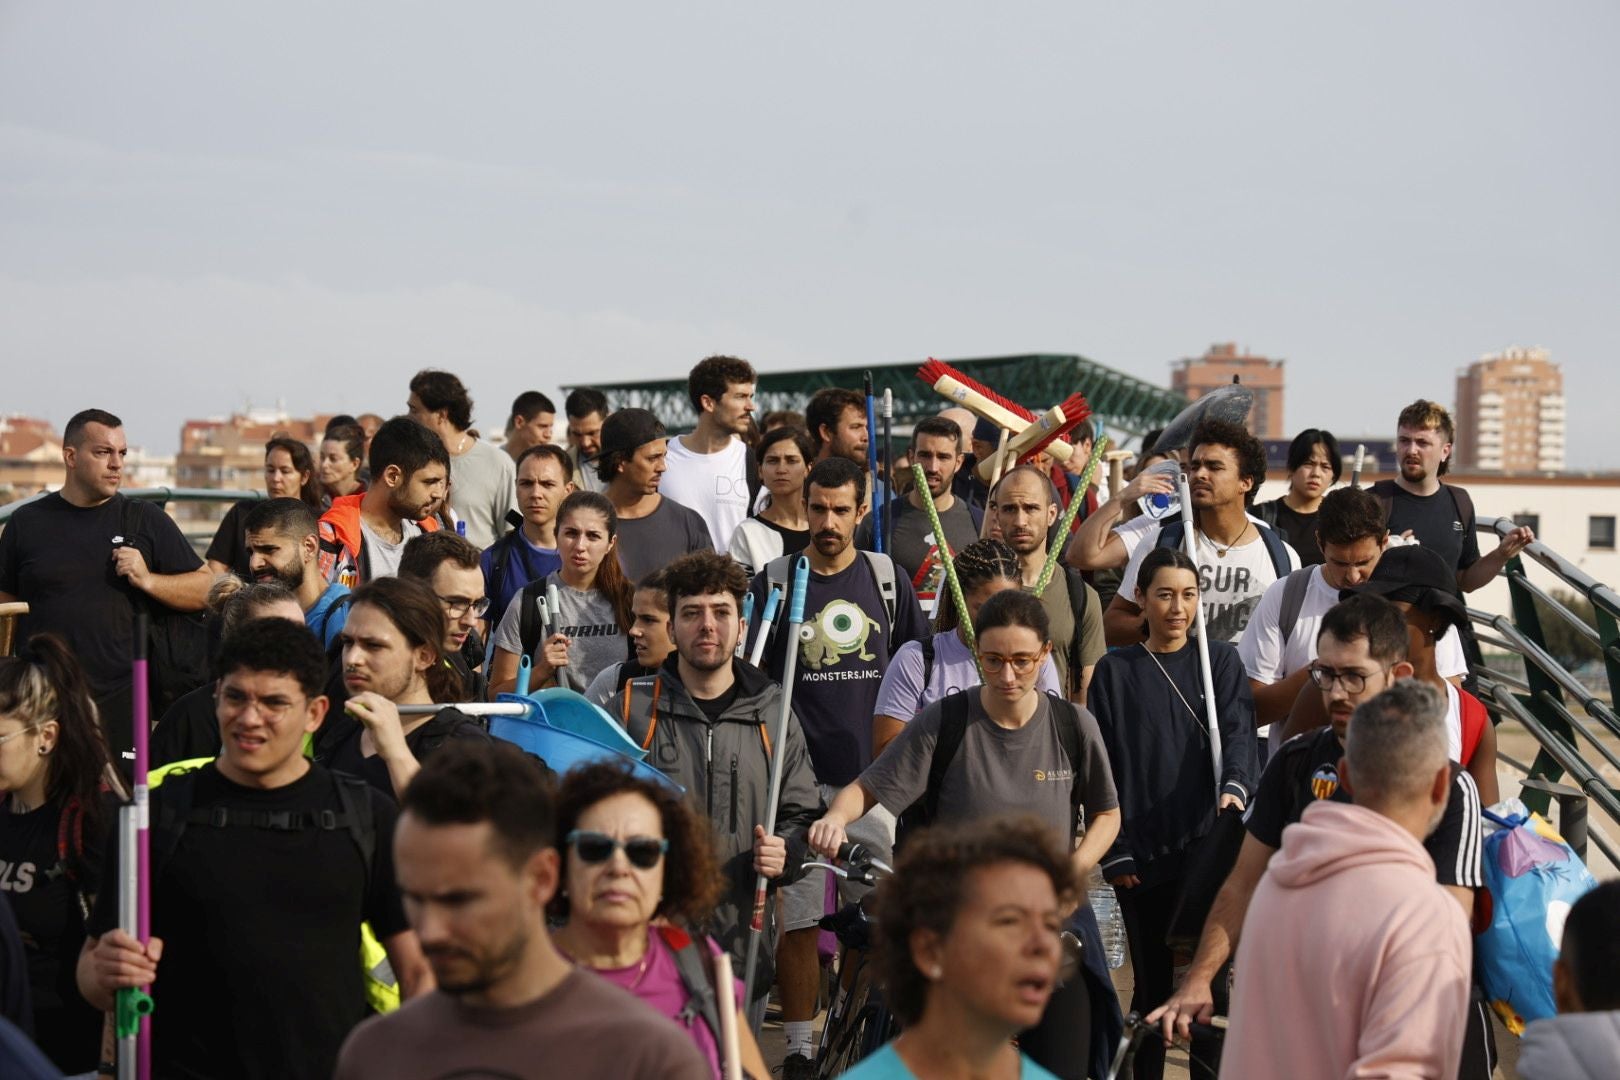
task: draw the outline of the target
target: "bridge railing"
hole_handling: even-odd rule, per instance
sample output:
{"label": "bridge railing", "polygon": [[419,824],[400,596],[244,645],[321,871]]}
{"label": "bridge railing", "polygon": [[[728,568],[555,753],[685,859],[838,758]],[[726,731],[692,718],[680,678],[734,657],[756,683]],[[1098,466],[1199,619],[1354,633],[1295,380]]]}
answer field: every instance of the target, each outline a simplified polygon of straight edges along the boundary
{"label": "bridge railing", "polygon": [[[1615,865],[1620,865],[1620,853],[1612,837],[1620,837],[1620,794],[1610,777],[1620,777],[1620,717],[1615,712],[1613,690],[1620,682],[1620,595],[1538,540],[1508,562],[1502,573],[1509,591],[1511,617],[1468,609],[1482,647],[1498,650],[1475,671],[1480,698],[1499,720],[1516,720],[1535,740],[1539,750],[1528,764],[1498,755],[1500,762],[1525,774],[1523,802],[1545,816],[1553,799],[1559,799],[1559,829],[1583,855],[1587,838]],[[1594,690],[1549,649],[1545,614],[1594,647],[1602,661],[1600,687]],[[1567,592],[1591,605],[1591,621],[1528,576],[1526,558],[1551,575]],[[1480,518],[1477,529],[1498,540],[1515,526],[1509,518]],[[1596,807],[1602,828],[1586,828],[1587,810]],[[1511,654],[1523,663],[1522,675],[1501,662]]]}

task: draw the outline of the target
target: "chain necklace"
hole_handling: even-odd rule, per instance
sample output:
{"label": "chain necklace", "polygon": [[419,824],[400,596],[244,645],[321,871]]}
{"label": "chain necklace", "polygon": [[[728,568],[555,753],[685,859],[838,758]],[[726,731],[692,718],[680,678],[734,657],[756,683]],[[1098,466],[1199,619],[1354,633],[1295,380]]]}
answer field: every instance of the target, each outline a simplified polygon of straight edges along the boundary
{"label": "chain necklace", "polygon": [[1206,532],[1202,534],[1216,550],[1218,557],[1224,559],[1233,548],[1239,545],[1253,524],[1246,520],[1243,528],[1235,539],[1223,548],[1215,538]]}
{"label": "chain necklace", "polygon": [[[635,976],[627,989],[632,992],[640,985],[647,973],[653,953],[654,945],[652,937],[653,932],[649,926],[647,942]],[[554,944],[562,955],[577,966],[589,967],[593,970],[614,970],[612,969],[599,969],[592,965],[582,963],[566,951],[554,938]]]}
{"label": "chain necklace", "polygon": [[1152,650],[1144,644],[1144,650],[1153,661],[1194,719],[1196,728],[1203,734],[1207,735],[1207,727],[1204,718],[1193,708],[1185,695],[1169,674],[1167,670]]}

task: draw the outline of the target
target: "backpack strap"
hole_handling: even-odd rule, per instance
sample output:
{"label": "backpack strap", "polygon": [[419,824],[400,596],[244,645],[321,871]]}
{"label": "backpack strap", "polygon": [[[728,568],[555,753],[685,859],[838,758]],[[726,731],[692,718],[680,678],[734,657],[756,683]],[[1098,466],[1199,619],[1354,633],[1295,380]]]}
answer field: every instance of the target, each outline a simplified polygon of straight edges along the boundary
{"label": "backpack strap", "polygon": [[744,516],[745,520],[753,515],[762,485],[759,475],[759,465],[755,449],[745,443],[745,482],[747,493],[747,503]]}
{"label": "backpack strap", "polygon": [[331,772],[343,812],[339,816],[345,822],[362,858],[367,892],[369,894],[370,878],[377,848],[377,832],[369,784],[362,779],[337,772]]}
{"label": "backpack strap", "polygon": [[[863,549],[861,553],[869,564],[881,595],[888,621],[887,632],[891,638],[897,610],[897,591],[895,566],[891,558],[884,554]],[[944,538],[935,538],[941,547],[945,546]]]}
{"label": "backpack strap", "polygon": [[486,590],[491,597],[500,596],[507,574],[507,568],[521,536],[521,530],[524,518],[518,512],[509,510],[505,520],[513,528],[495,544],[489,581]]}
{"label": "backpack strap", "polygon": [[935,648],[933,635],[929,634],[921,638],[918,643],[921,651],[923,666],[922,688],[925,694],[929,684],[935,660]]}
{"label": "backpack strap", "polygon": [[1392,514],[1396,483],[1390,479],[1384,479],[1376,482],[1369,487],[1368,491],[1376,497],[1383,508],[1383,516],[1386,526]]}
{"label": "backpack strap", "polygon": [[1314,567],[1304,567],[1286,575],[1279,616],[1279,631],[1283,647],[1286,648],[1305,601]]}
{"label": "backpack strap", "polygon": [[770,641],[774,641],[779,631],[786,621],[786,615],[790,608],[792,585],[792,555],[783,555],[768,561],[763,568],[767,584],[767,600],[771,589],[780,589],[782,598],[777,609],[778,614],[770,630]]}
{"label": "backpack strap", "polygon": [[1074,622],[1074,628],[1070,643],[1068,668],[1070,675],[1071,691],[1079,687],[1081,680],[1083,643],[1082,636],[1083,621],[1087,608],[1087,588],[1082,572],[1063,563],[1062,568],[1067,586],[1068,596]]}
{"label": "backpack strap", "polygon": [[1466,531],[1472,531],[1475,518],[1475,510],[1473,501],[1468,491],[1464,488],[1449,483],[1444,485],[1451,494],[1458,516],[1459,521]]}
{"label": "backpack strap", "polygon": [[940,729],[930,761],[926,789],[923,797],[924,823],[930,823],[937,818],[941,786],[947,770],[960,748],[968,725],[969,713],[968,691],[959,691],[943,698]]}
{"label": "backpack strap", "polygon": [[1155,541],[1155,548],[1169,548],[1180,550],[1184,548],[1185,523],[1181,520],[1169,521],[1160,528]]}
{"label": "backpack strap", "polygon": [[687,1029],[699,1018],[707,1025],[717,1045],[722,1042],[719,996],[716,991],[711,958],[705,944],[706,939],[696,939],[676,926],[660,925],[654,928],[671,952],[687,999],[681,1010],[673,1019]]}
{"label": "backpack strap", "polygon": [[85,808],[80,799],[74,795],[65,802],[59,816],[57,835],[57,863],[53,869],[72,885],[82,919],[87,921],[90,917],[92,906],[81,885],[84,859],[84,826]]}
{"label": "backpack strap", "polygon": [[1267,527],[1257,530],[1271,560],[1276,578],[1288,577],[1293,569],[1286,543],[1275,529]]}
{"label": "backpack strap", "polygon": [[1053,696],[1052,713],[1057,736],[1064,752],[1072,774],[1070,802],[1071,810],[1071,836],[1078,835],[1083,798],[1079,765],[1082,759],[1080,711],[1078,706],[1069,700]]}
{"label": "backpack strap", "polygon": [[644,750],[650,750],[658,722],[657,705],[662,693],[661,675],[653,675],[650,682],[645,677],[632,679],[624,683],[621,692],[621,719],[624,730],[634,742]]}
{"label": "backpack strap", "polygon": [[546,579],[542,578],[525,586],[513,601],[519,604],[519,630],[522,655],[532,656],[539,647],[544,630],[539,615],[536,598],[544,593]]}

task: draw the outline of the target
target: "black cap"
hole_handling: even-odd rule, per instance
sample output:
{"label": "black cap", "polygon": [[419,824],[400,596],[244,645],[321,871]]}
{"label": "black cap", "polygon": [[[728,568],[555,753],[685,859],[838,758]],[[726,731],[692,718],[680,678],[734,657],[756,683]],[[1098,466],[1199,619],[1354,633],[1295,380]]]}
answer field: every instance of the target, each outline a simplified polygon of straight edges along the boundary
{"label": "black cap", "polygon": [[1469,622],[1466,607],[1458,594],[1456,575],[1440,555],[1417,544],[1406,544],[1391,547],[1384,551],[1368,580],[1363,584],[1341,590],[1340,599],[1346,599],[1363,592],[1381,596],[1389,600],[1410,603],[1420,610],[1444,614],[1453,626],[1462,627]]}
{"label": "black cap", "polygon": [[622,451],[630,452],[647,443],[666,437],[666,428],[651,411],[639,408],[624,408],[610,414],[603,423],[600,435],[600,449],[594,460],[599,460],[609,454]]}

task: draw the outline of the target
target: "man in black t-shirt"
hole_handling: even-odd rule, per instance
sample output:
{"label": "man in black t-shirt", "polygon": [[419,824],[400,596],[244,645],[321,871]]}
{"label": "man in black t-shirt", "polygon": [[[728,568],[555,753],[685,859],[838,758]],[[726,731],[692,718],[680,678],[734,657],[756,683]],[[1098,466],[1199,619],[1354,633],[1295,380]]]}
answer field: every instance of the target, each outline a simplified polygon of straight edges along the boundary
{"label": "man in black t-shirt", "polygon": [[169,775],[152,793],[152,938],[145,946],[117,926],[119,882],[116,842],[110,844],[77,973],[79,989],[92,1004],[109,1011],[120,987],[151,985],[156,1006],[153,1055],[156,1075],[297,1078],[330,1077],[342,1039],[368,1012],[359,955],[361,922],[367,921],[383,947],[406,998],[431,988],[432,976],[405,918],[393,870],[394,804],[384,796],[308,761],[301,752],[305,737],[319,728],[326,713],[324,652],[308,629],[283,618],[252,621],[228,637],[221,648],[218,714],[223,744],[220,759],[192,772]]}
{"label": "man in black t-shirt", "polygon": [[[1235,951],[1249,903],[1265,869],[1281,845],[1282,829],[1299,820],[1305,808],[1318,799],[1352,801],[1339,776],[1344,740],[1354,710],[1398,680],[1412,678],[1406,623],[1399,609],[1383,598],[1364,593],[1333,607],[1323,618],[1310,677],[1321,690],[1330,726],[1292,738],[1269,760],[1245,816],[1246,835],[1237,859],[1208,916],[1189,971],[1176,994],[1146,1019],[1163,1023],[1167,1036],[1176,1031],[1185,1039],[1192,1021],[1208,1023],[1213,1007],[1211,984],[1216,972]],[[1475,889],[1483,887],[1481,812],[1478,791],[1470,776],[1454,763],[1451,793],[1441,821],[1423,844],[1435,864],[1437,881],[1451,892],[1471,918]],[[1465,1049],[1462,1077],[1490,1076],[1489,1061],[1478,1061]],[[1469,1024],[1485,1025],[1485,1016],[1473,1007]],[[1247,976],[1265,978],[1264,971]]]}
{"label": "man in black t-shirt", "polygon": [[70,418],[63,436],[64,482],[61,490],[19,508],[0,534],[0,603],[22,600],[31,606],[16,630],[19,643],[40,632],[55,632],[69,643],[88,677],[113,752],[132,746],[130,693],[135,605],[151,603],[182,613],[202,610],[212,576],[173,521],[154,504],[130,500],[119,493],[128,447],[120,418],[102,410],[89,408]]}
{"label": "man in black t-shirt", "polygon": [[1507,533],[1491,553],[1481,556],[1478,545],[1472,500],[1462,488],[1440,482],[1449,469],[1455,434],[1451,416],[1441,405],[1421,399],[1403,410],[1398,419],[1396,448],[1399,470],[1396,477],[1373,485],[1372,491],[1389,506],[1387,524],[1391,533],[1415,540],[1441,555],[1456,574],[1459,590],[1470,593],[1487,584],[1501,571],[1507,561],[1535,539],[1532,529],[1521,525]]}

